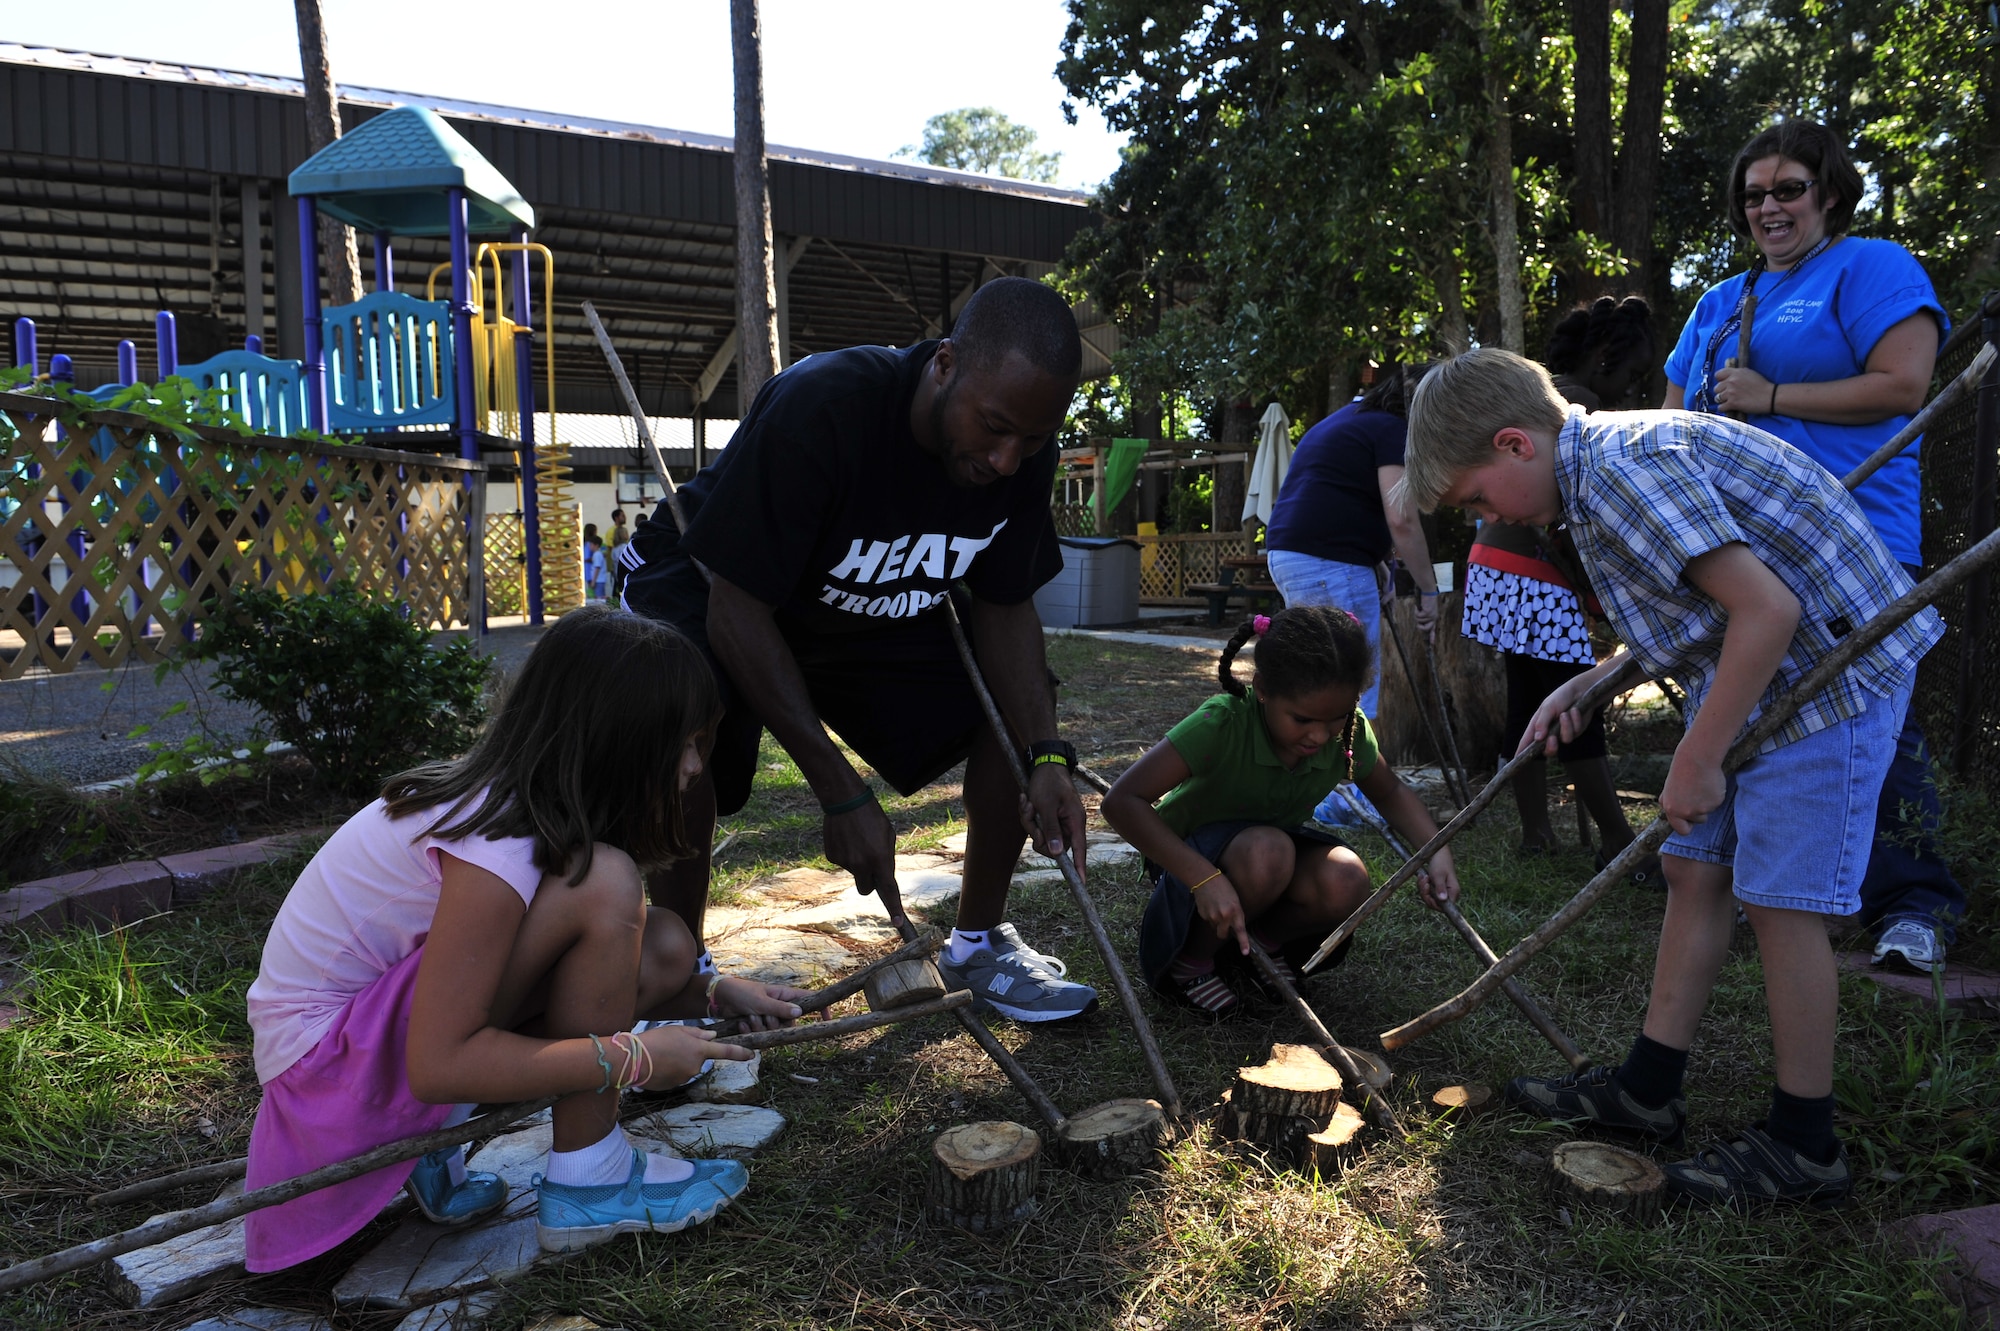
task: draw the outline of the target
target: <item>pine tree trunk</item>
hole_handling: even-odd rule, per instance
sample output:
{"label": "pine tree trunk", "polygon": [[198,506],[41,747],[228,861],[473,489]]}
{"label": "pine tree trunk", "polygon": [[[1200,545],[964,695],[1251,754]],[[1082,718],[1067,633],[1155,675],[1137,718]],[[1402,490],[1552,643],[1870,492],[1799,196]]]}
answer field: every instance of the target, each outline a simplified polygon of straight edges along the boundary
{"label": "pine tree trunk", "polygon": [[1645,292],[1648,274],[1654,263],[1653,240],[1670,33],[1670,0],[1632,0],[1632,41],[1627,64],[1627,91],[1622,124],[1622,142],[1618,158],[1616,243],[1631,266],[1616,285],[1623,292]]}
{"label": "pine tree trunk", "polygon": [[[305,95],[308,147],[315,153],[340,138],[336,85],[331,70],[327,40],[319,0],[294,0]],[[328,280],[330,305],[348,305],[359,299],[363,291],[357,246],[352,229],[323,213],[319,217],[321,264]]]}
{"label": "pine tree trunk", "polygon": [[[1573,133],[1574,175],[1571,192],[1577,228],[1607,245],[1616,244],[1613,214],[1613,155],[1611,102],[1611,29],[1609,0],[1571,0],[1571,19],[1575,58]],[[1587,301],[1604,292],[1604,277],[1580,267],[1573,276],[1579,298]]]}
{"label": "pine tree trunk", "polygon": [[730,0],[734,68],[735,132],[733,148],[736,211],[738,368],[739,415],[747,413],[759,389],[777,370],[779,357],[773,241],[764,128],[764,104],[761,59],[761,29],[757,0]]}
{"label": "pine tree trunk", "polygon": [[1463,354],[1469,349],[1468,324],[1463,298],[1458,256],[1454,253],[1445,255],[1438,268],[1435,283],[1441,309],[1439,336],[1447,355],[1454,356]]}
{"label": "pine tree trunk", "polygon": [[1489,234],[1495,255],[1501,347],[1525,355],[1525,312],[1517,213],[1518,203],[1512,173],[1512,132],[1507,63],[1502,52],[1495,0],[1481,0],[1477,10],[1480,46],[1484,65],[1489,122],[1485,153],[1491,218]]}

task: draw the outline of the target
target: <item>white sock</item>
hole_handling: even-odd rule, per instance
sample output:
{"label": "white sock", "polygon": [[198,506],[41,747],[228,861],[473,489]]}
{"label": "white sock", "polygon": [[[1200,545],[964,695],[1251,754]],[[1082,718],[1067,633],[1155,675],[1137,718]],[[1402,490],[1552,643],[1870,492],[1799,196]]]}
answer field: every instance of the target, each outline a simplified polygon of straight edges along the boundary
{"label": "white sock", "polygon": [[[451,1184],[455,1189],[466,1182],[465,1147],[461,1145],[453,1150],[446,1163]],[[445,1122],[439,1128],[449,1128],[458,1126],[469,1120],[477,1106],[473,1104],[458,1104],[453,1107]]]}
{"label": "white sock", "polygon": [[[568,1152],[550,1151],[544,1173],[545,1181],[564,1186],[613,1186],[623,1184],[629,1176],[633,1146],[620,1127],[615,1127],[595,1145]],[[646,1158],[645,1183],[676,1183],[690,1178],[694,1172],[691,1162],[653,1152],[644,1152]]]}
{"label": "white sock", "polygon": [[988,932],[984,930],[970,931],[954,928],[946,949],[948,960],[955,964],[961,964],[977,951],[989,947]]}
{"label": "white sock", "polygon": [[705,949],[696,960],[695,967],[696,973],[703,975],[714,975],[718,970],[712,955],[712,951]]}

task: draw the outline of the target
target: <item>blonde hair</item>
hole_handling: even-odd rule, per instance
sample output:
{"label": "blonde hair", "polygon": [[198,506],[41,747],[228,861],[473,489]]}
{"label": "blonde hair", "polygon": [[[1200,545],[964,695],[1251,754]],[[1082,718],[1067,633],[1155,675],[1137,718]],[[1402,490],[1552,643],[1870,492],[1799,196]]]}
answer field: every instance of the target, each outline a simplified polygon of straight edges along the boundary
{"label": "blonde hair", "polygon": [[1542,365],[1498,348],[1478,348],[1441,363],[1419,382],[1410,405],[1403,487],[1422,511],[1434,511],[1443,495],[1464,473],[1494,460],[1493,437],[1504,428],[1560,430],[1567,416],[1567,404]]}

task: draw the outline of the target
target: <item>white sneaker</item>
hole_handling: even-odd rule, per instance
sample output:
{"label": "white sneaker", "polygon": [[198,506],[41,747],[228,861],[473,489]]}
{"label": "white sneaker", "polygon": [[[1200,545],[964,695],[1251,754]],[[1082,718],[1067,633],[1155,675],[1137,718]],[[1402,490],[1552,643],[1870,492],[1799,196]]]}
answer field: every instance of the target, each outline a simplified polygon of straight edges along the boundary
{"label": "white sneaker", "polygon": [[1933,928],[1919,921],[1906,919],[1893,922],[1879,936],[1873,955],[1873,964],[1898,967],[1927,974],[1943,967],[1945,950]]}

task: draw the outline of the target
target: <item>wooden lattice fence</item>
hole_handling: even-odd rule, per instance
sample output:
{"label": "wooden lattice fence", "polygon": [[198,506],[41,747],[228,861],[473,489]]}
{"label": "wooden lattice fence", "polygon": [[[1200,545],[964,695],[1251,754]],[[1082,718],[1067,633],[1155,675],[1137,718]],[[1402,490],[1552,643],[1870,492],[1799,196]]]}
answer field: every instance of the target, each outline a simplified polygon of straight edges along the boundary
{"label": "wooden lattice fence", "polygon": [[88,661],[102,666],[162,658],[238,586],[253,585],[301,595],[341,578],[405,604],[416,621],[439,629],[468,624],[483,595],[480,549],[467,541],[468,527],[483,528],[483,464],[446,457],[257,437],[204,427],[170,428],[129,412],[75,410],[39,396],[0,392],[0,557],[11,580],[0,592],[0,678],[15,678],[37,667],[60,674]]}
{"label": "wooden lattice fence", "polygon": [[1221,560],[1249,556],[1255,550],[1251,534],[1240,531],[1173,533],[1135,537],[1141,548],[1141,601],[1151,603],[1167,602],[1204,603],[1202,599],[1187,592],[1188,585],[1220,582]]}
{"label": "wooden lattice fence", "polygon": [[486,576],[486,608],[489,616],[517,616],[525,613],[527,605],[527,558],[523,514],[519,512],[487,513],[484,542],[484,557]]}

